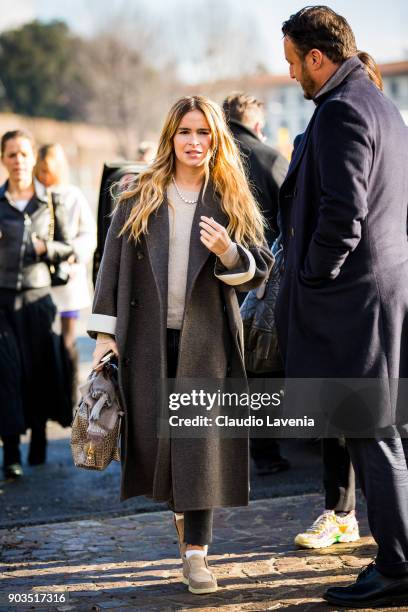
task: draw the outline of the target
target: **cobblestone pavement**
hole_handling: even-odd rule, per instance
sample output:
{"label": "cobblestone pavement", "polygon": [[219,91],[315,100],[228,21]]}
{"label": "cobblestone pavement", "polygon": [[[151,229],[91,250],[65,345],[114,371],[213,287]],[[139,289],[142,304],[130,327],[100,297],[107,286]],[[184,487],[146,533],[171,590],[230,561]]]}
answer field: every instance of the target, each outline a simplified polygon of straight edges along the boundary
{"label": "cobblestone pavement", "polygon": [[[213,544],[210,551],[210,562],[219,580],[220,590],[212,596],[192,596],[180,581],[180,564],[170,512],[158,512],[111,518],[39,525],[0,531],[1,556],[0,575],[0,595],[23,590],[32,593],[69,591],[71,600],[65,605],[58,604],[46,610],[74,611],[91,610],[134,610],[148,612],[186,610],[235,612],[261,610],[307,611],[335,610],[321,600],[321,593],[330,584],[344,584],[353,580],[359,569],[370,561],[375,551],[372,539],[368,535],[365,513],[360,503],[359,514],[363,537],[359,543],[341,544],[319,551],[297,551],[292,544],[294,535],[310,523],[321,510],[322,499],[320,495],[313,494],[294,497],[254,501],[246,508],[216,510]],[[32,608],[19,606],[17,610],[46,609],[40,604]],[[0,610],[14,610],[3,603]]]}
{"label": "cobblestone pavement", "polygon": [[[25,477],[16,481],[6,481],[0,469],[0,529],[16,526],[76,519],[95,518],[99,519],[101,515],[110,516],[114,513],[123,515],[163,509],[163,507],[143,497],[133,498],[121,503],[119,497],[120,465],[112,463],[107,470],[100,472],[81,470],[74,467],[69,442],[71,428],[63,428],[56,423],[49,421],[47,425],[47,438],[49,442],[47,453],[47,464],[38,466],[28,466],[27,460],[30,431],[22,439],[22,460]],[[307,440],[288,439],[280,442],[282,455],[290,461],[292,468],[287,471],[267,475],[257,476],[253,464],[251,474],[251,499],[261,499],[275,497],[286,497],[299,494],[319,492],[322,488],[320,445]],[[85,315],[79,322],[80,335],[77,340],[80,357],[80,380],[84,381],[91,370],[90,360],[94,347],[94,341],[85,336]],[[0,459],[3,452],[0,447]]]}

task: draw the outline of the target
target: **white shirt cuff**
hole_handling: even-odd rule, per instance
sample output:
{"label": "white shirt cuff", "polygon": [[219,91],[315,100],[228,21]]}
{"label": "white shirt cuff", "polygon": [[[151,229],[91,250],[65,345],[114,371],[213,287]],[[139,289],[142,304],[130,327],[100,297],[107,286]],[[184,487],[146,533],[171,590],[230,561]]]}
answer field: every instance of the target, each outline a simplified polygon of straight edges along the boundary
{"label": "white shirt cuff", "polygon": [[114,336],[116,329],[116,322],[117,318],[112,316],[94,313],[89,316],[87,323],[87,332],[99,332],[109,334]]}
{"label": "white shirt cuff", "polygon": [[256,268],[256,263],[254,258],[251,252],[240,245],[240,249],[243,251],[246,256],[247,260],[247,271],[236,272],[230,271],[230,273],[226,272],[219,273],[215,272],[214,273],[217,278],[226,284],[233,286],[243,284],[248,282],[255,276]]}

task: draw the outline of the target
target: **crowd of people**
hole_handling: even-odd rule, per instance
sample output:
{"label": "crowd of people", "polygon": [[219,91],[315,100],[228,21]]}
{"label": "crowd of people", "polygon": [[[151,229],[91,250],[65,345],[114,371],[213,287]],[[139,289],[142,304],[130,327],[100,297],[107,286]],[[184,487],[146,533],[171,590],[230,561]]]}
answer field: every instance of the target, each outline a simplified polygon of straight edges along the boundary
{"label": "crowd of people", "polygon": [[[100,264],[88,332],[96,341],[92,367],[99,370],[102,358],[111,351],[118,358],[120,396],[125,412],[122,440],[122,500],[141,495],[169,504],[178,536],[184,582],[193,594],[213,593],[219,587],[206,555],[212,540],[213,512],[216,507],[246,505],[249,499],[249,452],[246,438],[158,436],[159,379],[334,378],[396,380],[407,376],[408,357],[404,334],[408,319],[408,243],[407,239],[408,163],[407,129],[397,109],[384,94],[381,75],[371,55],[359,50],[348,22],[326,6],[305,7],[282,24],[284,51],[291,75],[316,107],[305,133],[296,136],[291,162],[264,142],[265,113],[262,102],[244,92],[232,92],[221,106],[201,95],[180,97],[167,114],[156,150],[152,143],[142,143],[137,158],[148,162],[135,181],[128,181],[119,193]],[[77,357],[75,346],[76,322],[80,310],[89,304],[86,268],[95,248],[95,222],[82,192],[69,184],[67,162],[62,148],[56,144],[36,148],[30,135],[18,129],[1,137],[1,158],[9,176],[0,191],[0,423],[6,477],[22,476],[19,436],[31,428],[30,465],[46,461],[46,421],[50,418],[69,426],[75,399]],[[373,398],[373,409],[388,418],[386,432],[370,438],[345,437],[322,439],[325,509],[311,527],[296,536],[296,545],[315,549],[359,539],[359,528],[355,513],[355,472],[366,499],[371,532],[378,546],[377,557],[350,586],[329,588],[324,595],[329,603],[350,608],[408,601],[408,468],[396,415],[399,394],[392,389],[387,397]],[[278,244],[284,255],[274,319],[279,340],[281,368],[267,372],[246,371],[240,307],[243,295],[267,283]],[[277,440],[252,439],[250,452],[260,475],[290,468]],[[54,325],[59,312],[60,330]],[[69,280],[61,280],[65,268]]]}

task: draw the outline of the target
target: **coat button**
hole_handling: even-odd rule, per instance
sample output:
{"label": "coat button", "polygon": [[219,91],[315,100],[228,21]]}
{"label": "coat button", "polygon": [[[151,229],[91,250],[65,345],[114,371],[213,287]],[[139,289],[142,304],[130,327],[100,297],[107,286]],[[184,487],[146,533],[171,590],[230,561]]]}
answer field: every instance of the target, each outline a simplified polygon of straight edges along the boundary
{"label": "coat button", "polygon": [[123,360],[123,365],[125,366],[129,366],[131,361],[129,357],[125,357]]}
{"label": "coat button", "polygon": [[144,258],[144,255],[142,251],[141,250],[137,250],[136,255],[138,260],[140,260]]}
{"label": "coat button", "polygon": [[132,307],[136,307],[140,304],[139,303],[138,299],[134,298],[132,298],[130,302],[130,306]]}
{"label": "coat button", "polygon": [[291,237],[294,237],[295,235],[295,231],[293,227],[291,227],[290,232]]}

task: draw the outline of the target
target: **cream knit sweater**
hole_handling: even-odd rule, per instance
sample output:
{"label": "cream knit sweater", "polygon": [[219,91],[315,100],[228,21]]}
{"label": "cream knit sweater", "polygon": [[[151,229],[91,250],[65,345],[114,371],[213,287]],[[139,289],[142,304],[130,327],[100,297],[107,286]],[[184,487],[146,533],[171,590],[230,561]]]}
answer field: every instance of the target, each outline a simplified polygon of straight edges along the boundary
{"label": "cream knit sweater", "polygon": [[[197,205],[185,203],[179,196],[173,184],[170,184],[167,191],[167,196],[174,209],[169,205],[169,253],[168,276],[168,294],[167,327],[171,329],[181,329],[184,311],[189,254],[190,239],[193,219]],[[224,266],[229,269],[234,268],[240,260],[235,242],[233,242],[224,254],[219,258]],[[195,201],[198,197],[198,192],[180,190],[185,199]]]}

